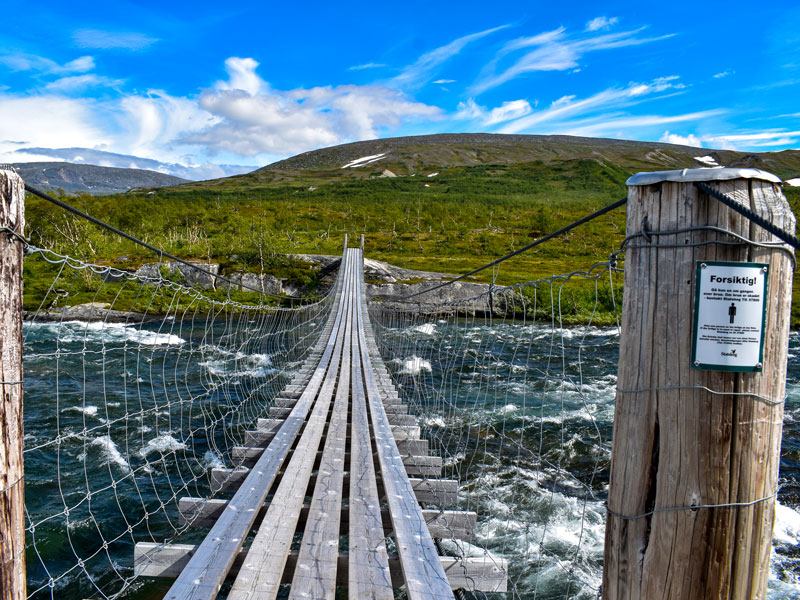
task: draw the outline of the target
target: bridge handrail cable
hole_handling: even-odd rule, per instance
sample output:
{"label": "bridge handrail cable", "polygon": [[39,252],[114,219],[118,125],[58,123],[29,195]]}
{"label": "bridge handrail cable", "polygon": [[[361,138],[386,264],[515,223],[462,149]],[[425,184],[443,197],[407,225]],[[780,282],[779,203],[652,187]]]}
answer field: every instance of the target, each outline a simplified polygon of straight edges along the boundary
{"label": "bridge handrail cable", "polygon": [[112,232],[134,243],[153,251],[163,259],[164,257],[196,270],[215,279],[223,281],[230,285],[256,292],[264,296],[285,300],[312,300],[307,297],[283,296],[269,293],[241,282],[234,282],[228,278],[214,273],[197,265],[178,257],[121,230],[75,207],[33,187],[26,183],[25,190],[47,201]]}

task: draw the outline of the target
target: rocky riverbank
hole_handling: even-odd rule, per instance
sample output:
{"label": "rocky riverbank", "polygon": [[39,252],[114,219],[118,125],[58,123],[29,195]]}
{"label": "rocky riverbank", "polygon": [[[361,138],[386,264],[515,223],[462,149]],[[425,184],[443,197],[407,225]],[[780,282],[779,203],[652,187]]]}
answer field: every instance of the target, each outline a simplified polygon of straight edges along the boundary
{"label": "rocky riverbank", "polygon": [[[438,312],[449,305],[460,304],[474,299],[474,305],[470,307],[470,312],[487,312],[490,308],[487,294],[490,286],[486,284],[458,282],[424,294],[420,293],[438,286],[442,283],[454,279],[457,275],[401,268],[385,262],[365,258],[364,263],[365,290],[368,300],[379,300],[386,308],[400,310],[407,308],[424,312]],[[322,269],[332,269],[335,276],[335,271],[332,267],[337,267],[341,257],[328,255],[294,255],[295,258],[320,265]]]}
{"label": "rocky riverbank", "polygon": [[[405,308],[423,312],[448,312],[448,306],[474,300],[469,313],[482,313],[490,310],[488,295],[489,286],[485,284],[458,282],[421,295],[417,295],[455,277],[449,274],[400,268],[385,262],[365,258],[364,267],[367,299],[380,301],[388,309],[401,310]],[[317,273],[318,283],[314,289],[268,274],[261,275],[254,273],[239,271],[220,273],[220,263],[193,262],[200,270],[179,262],[147,263],[135,270],[135,275],[144,279],[158,279],[165,276],[197,289],[206,290],[234,289],[239,290],[257,289],[269,294],[289,297],[294,296],[324,295],[334,283],[342,258],[336,255],[297,254],[290,258],[310,264]],[[111,323],[138,323],[158,316],[115,310],[109,304],[91,302],[78,305],[55,307],[33,313],[26,313],[25,318],[40,321],[105,321]],[[105,280],[114,281],[114,277],[109,274]],[[221,280],[216,276],[223,276],[231,282]]]}

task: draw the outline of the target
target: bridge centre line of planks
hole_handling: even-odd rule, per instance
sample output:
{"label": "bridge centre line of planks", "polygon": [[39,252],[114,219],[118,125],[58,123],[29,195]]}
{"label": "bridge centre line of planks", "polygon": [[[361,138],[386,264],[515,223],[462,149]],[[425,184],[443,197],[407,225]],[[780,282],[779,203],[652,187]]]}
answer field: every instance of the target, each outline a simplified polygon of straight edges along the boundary
{"label": "bridge centre line of planks", "polygon": [[[232,457],[239,462],[230,469],[213,469],[209,476],[213,493],[232,494],[231,499],[186,497],[179,500],[180,521],[196,527],[211,527],[200,545],[137,543],[134,552],[135,573],[141,576],[175,578],[166,600],[215,599],[226,581],[232,583],[226,597],[232,600],[272,599],[288,583],[290,599],[334,598],[337,588],[346,588],[349,599],[394,599],[394,589],[405,589],[410,600],[452,599],[455,588],[497,593],[507,591],[506,562],[495,557],[439,557],[433,538],[472,539],[477,514],[449,509],[457,503],[458,481],[441,479],[442,458],[428,455],[428,441],[420,439],[420,427],[401,400],[378,353],[366,310],[361,249],[345,249],[335,286],[335,304],[318,343],[288,386],[276,397],[267,419],[258,419],[253,430],[246,432],[244,446],[233,448]],[[397,555],[389,555],[387,538],[390,542]]]}

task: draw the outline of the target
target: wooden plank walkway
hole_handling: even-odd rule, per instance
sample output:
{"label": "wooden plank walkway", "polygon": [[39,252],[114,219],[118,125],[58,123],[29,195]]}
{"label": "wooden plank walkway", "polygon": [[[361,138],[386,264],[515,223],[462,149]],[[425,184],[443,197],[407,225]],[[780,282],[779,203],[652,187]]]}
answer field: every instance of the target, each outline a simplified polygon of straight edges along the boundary
{"label": "wooden plank walkway", "polygon": [[441,479],[441,458],[428,456],[428,441],[420,439],[420,428],[399,397],[380,358],[367,315],[363,276],[363,257],[360,249],[345,249],[335,287],[334,306],[319,342],[293,380],[276,398],[267,419],[259,419],[232,454],[237,464],[210,472],[211,491],[234,494],[230,499],[180,498],[180,522],[211,529],[200,545],[137,543],[134,561],[136,575],[176,578],[165,598],[170,600],[215,599],[226,581],[231,582],[227,597],[233,600],[272,599],[289,583],[289,598],[334,598],[338,589],[347,588],[348,598],[392,599],[396,588],[404,588],[411,600],[452,599],[455,588],[498,593],[507,591],[506,562],[495,558],[456,558],[438,555],[434,537],[471,539],[476,521],[476,513],[447,509],[457,503],[457,481]]}

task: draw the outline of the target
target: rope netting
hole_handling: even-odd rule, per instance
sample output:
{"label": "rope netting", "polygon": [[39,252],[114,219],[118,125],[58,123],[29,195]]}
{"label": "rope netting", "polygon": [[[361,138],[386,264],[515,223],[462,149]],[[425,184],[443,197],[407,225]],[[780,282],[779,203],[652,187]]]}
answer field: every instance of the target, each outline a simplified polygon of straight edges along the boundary
{"label": "rope netting", "polygon": [[[28,591],[31,598],[152,598],[170,584],[134,576],[133,549],[136,542],[198,543],[208,531],[178,518],[180,497],[213,497],[211,469],[238,465],[233,452],[259,417],[267,417],[274,397],[287,384],[317,342],[329,316],[334,296],[294,308],[271,305],[266,297],[219,284],[217,290],[198,290],[167,269],[154,269],[151,276],[136,275],[29,246],[24,267],[32,285],[27,286],[24,332],[25,406],[25,469]],[[442,477],[459,480],[458,510],[478,513],[474,539],[457,534],[436,541],[441,551],[456,557],[482,557],[508,568],[508,594],[467,591],[466,597],[593,599],[600,593],[618,348],[622,269],[616,257],[588,269],[508,287],[490,286],[472,294],[452,294],[454,286],[411,298],[374,297],[368,304],[376,344],[433,454],[444,458]],[[782,471],[773,560],[772,598],[785,598],[800,582],[800,527],[798,470],[789,465]],[[790,361],[784,458],[797,462],[800,428],[800,374]],[[800,352],[800,338],[791,336],[791,353]]]}
{"label": "rope netting", "polygon": [[25,424],[25,480],[27,531],[27,576],[29,597],[75,598],[138,597],[132,550],[136,542],[196,542],[205,534],[179,519],[178,499],[183,496],[214,497],[209,481],[212,468],[235,465],[230,452],[259,417],[265,417],[275,395],[284,387],[318,339],[332,304],[331,294],[316,302],[293,308],[277,306],[266,296],[234,289],[218,282],[217,291],[198,290],[167,269],[155,268],[149,277],[80,261],[28,245],[25,263],[27,313],[24,321]]}
{"label": "rope netting", "polygon": [[369,307],[380,350],[411,410],[420,417],[422,436],[444,460],[444,476],[460,480],[458,509],[477,512],[478,526],[473,541],[445,541],[442,546],[456,556],[502,557],[508,561],[509,598],[596,598],[600,585],[605,514],[618,344],[618,301],[623,277],[615,262],[597,264],[586,270],[505,288],[488,287],[476,297],[454,300],[446,287],[433,298],[423,294],[405,302],[379,297]]}
{"label": "rope netting", "polygon": [[[470,541],[443,540],[442,547],[455,556],[484,556],[508,567],[509,598],[594,599],[601,597],[603,550],[617,374],[622,282],[621,254],[585,270],[508,287],[485,286],[472,297],[464,283],[452,287],[418,284],[418,291],[403,297],[380,296],[378,288],[369,306],[377,344],[411,413],[418,415],[424,438],[444,461],[444,476],[459,480],[459,509],[477,512],[476,536]],[[771,564],[770,599],[793,597],[800,587],[800,523],[796,442],[800,412],[800,374],[795,360],[790,360],[781,482]],[[790,357],[797,356],[799,339],[794,334],[790,340]]]}

